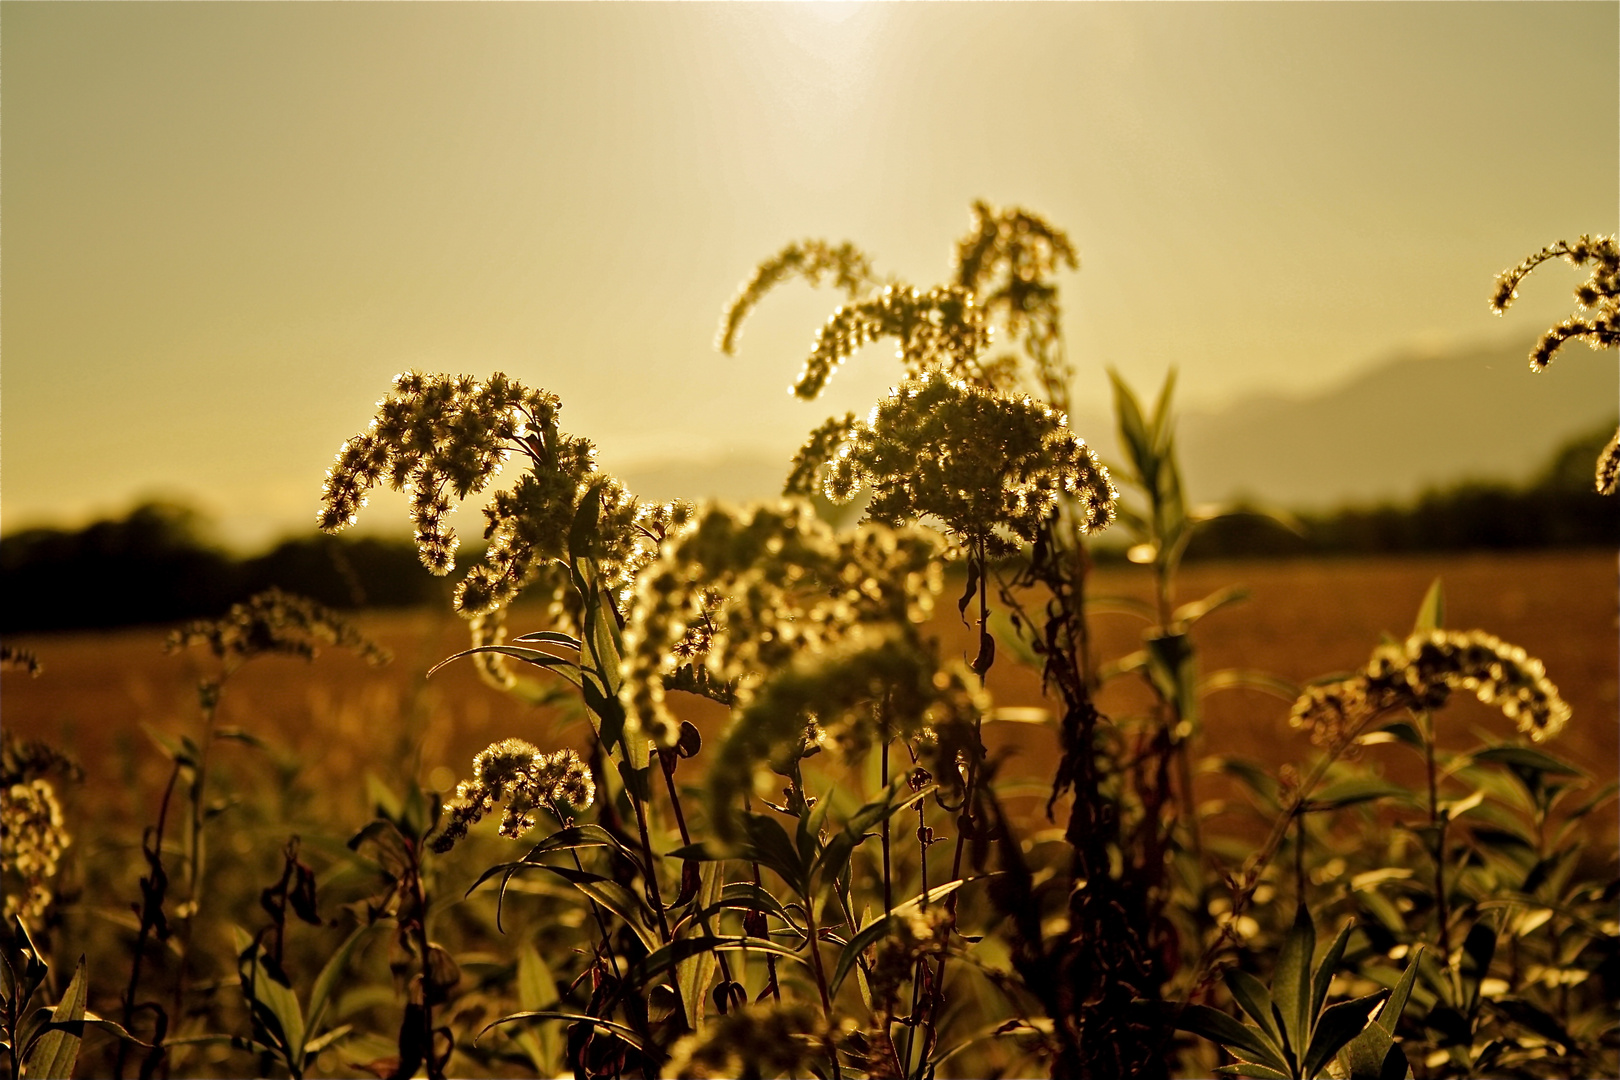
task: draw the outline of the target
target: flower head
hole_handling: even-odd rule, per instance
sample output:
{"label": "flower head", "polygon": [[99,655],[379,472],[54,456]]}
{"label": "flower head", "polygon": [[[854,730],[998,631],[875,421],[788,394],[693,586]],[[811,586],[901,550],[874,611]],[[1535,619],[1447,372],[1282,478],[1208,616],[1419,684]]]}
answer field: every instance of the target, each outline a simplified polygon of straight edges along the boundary
{"label": "flower head", "polygon": [[1062,414],[1028,397],[989,390],[933,369],[903,383],[875,406],[866,422],[855,425],[825,471],[824,492],[835,501],[848,501],[864,486],[873,491],[867,517],[890,524],[931,517],[943,523],[953,535],[1006,548],[1006,533],[1032,542],[1061,497],[1075,497],[1081,505],[1081,527],[1088,532],[1104,528],[1114,519],[1116,492],[1107,471],[1083,441],[1071,433]]}
{"label": "flower head", "polygon": [[1556,736],[1572,713],[1546,674],[1543,664],[1520,648],[1481,631],[1433,631],[1411,635],[1404,643],[1380,646],[1366,667],[1353,678],[1310,688],[1294,705],[1289,720],[1294,727],[1310,730],[1318,745],[1337,746],[1356,734],[1366,721],[1395,708],[1434,709],[1444,705],[1453,689],[1466,689],[1516,722],[1521,732],[1538,742]]}
{"label": "flower head", "polygon": [[545,809],[560,814],[562,806],[585,810],[594,802],[596,786],[588,768],[572,748],[544,754],[528,742],[510,737],[485,749],[474,758],[473,779],[461,782],[449,806],[446,827],[433,843],[435,851],[445,852],[467,834],[468,828],[494,809],[497,802],[506,802],[500,826],[501,835],[516,839],[535,826],[535,811]]}
{"label": "flower head", "polygon": [[217,658],[235,663],[268,654],[292,655],[312,659],[322,645],[349,648],[375,666],[388,662],[390,654],[333,611],[306,598],[272,588],[234,606],[222,619],[193,621],[170,633],[164,645],[167,652],[199,644],[206,644]]}

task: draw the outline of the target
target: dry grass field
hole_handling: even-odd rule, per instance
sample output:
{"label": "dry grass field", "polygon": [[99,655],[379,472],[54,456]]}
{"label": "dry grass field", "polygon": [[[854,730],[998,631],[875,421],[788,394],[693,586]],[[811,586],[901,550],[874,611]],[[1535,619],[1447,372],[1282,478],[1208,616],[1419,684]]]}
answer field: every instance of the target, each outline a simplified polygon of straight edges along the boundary
{"label": "dry grass field", "polygon": [[[1552,750],[1585,766],[1600,783],[1620,775],[1620,643],[1615,552],[1586,551],[1504,555],[1484,554],[1393,559],[1196,563],[1184,569],[1178,599],[1186,601],[1233,583],[1249,588],[1250,599],[1212,615],[1195,632],[1205,672],[1230,667],[1262,670],[1297,682],[1362,665],[1382,632],[1404,635],[1430,582],[1439,575],[1446,585],[1448,626],[1485,629],[1541,658],[1575,714]],[[374,670],[343,651],[328,651],[312,663],[274,657],[249,664],[227,686],[219,723],[259,735],[269,749],[224,743],[221,766],[241,782],[297,789],[304,810],[335,834],[365,821],[364,773],[393,777],[412,771],[430,788],[449,790],[479,749],[497,739],[517,734],[542,745],[581,742],[582,722],[560,729],[554,714],[527,708],[479,682],[469,663],[454,664],[427,681],[426,669],[466,645],[464,624],[446,610],[363,614],[359,625],[396,654],[392,665]],[[39,654],[46,672],[38,679],[6,675],[3,721],[17,735],[46,739],[71,751],[86,768],[86,784],[68,792],[70,827],[93,846],[152,818],[168,767],[142,725],[169,732],[192,731],[198,722],[193,685],[206,660],[201,652],[164,655],[161,629],[143,628],[113,633],[40,636],[12,642]],[[1309,740],[1288,728],[1284,701],[1241,689],[1217,694],[1206,702],[1205,750],[1254,758],[1272,767],[1307,756]],[[1042,726],[997,724],[986,740],[1014,751],[1002,774],[1049,778],[1057,740]],[[1505,737],[1512,730],[1499,713],[1458,697],[1441,716],[1442,741],[1462,748],[1483,732]],[[991,688],[999,705],[1041,705],[1037,679],[1008,656],[991,671]],[[1122,615],[1101,614],[1093,622],[1098,652],[1106,660],[1138,647],[1139,624]],[[1148,596],[1146,571],[1128,566],[1102,568],[1093,579],[1094,594]],[[1111,685],[1101,702],[1114,715],[1145,706],[1146,697],[1128,676]],[[969,632],[944,602],[940,632],[965,654]],[[709,731],[724,720],[720,709],[707,702],[689,701],[690,716]],[[1612,811],[1594,826],[1614,830]]]}

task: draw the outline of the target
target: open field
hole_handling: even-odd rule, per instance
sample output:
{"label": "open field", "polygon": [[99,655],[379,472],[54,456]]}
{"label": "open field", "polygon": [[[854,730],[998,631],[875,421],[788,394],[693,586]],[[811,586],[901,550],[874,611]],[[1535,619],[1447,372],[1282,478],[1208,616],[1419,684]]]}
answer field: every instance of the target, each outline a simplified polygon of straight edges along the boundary
{"label": "open field", "polygon": [[[393,664],[377,669],[338,649],[307,663],[281,658],[255,660],[227,683],[218,723],[259,737],[261,747],[222,741],[215,752],[209,870],[210,940],[197,942],[208,957],[230,956],[223,926],[261,924],[256,897],[278,872],[287,836],[298,833],[320,873],[323,912],[357,887],[330,856],[371,816],[368,773],[398,791],[408,777],[446,794],[468,772],[472,756],[492,741],[516,735],[548,748],[585,745],[583,721],[524,706],[479,682],[469,662],[454,664],[427,681],[426,670],[466,644],[464,624],[446,609],[362,614],[358,624],[396,654]],[[1486,629],[1542,658],[1575,715],[1552,749],[1606,783],[1620,774],[1620,667],[1614,551],[1369,560],[1200,563],[1184,568],[1178,600],[1191,600],[1230,584],[1248,587],[1250,599],[1212,615],[1197,631],[1204,671],[1237,666],[1300,681],[1362,665],[1382,632],[1404,635],[1431,580],[1444,577],[1449,627]],[[41,678],[6,675],[3,722],[14,735],[45,739],[71,752],[85,767],[85,783],[58,785],[73,843],[57,885],[62,904],[57,948],[87,955],[96,1007],[113,1010],[136,924],[127,907],[138,895],[140,830],[154,821],[170,765],[142,727],[171,735],[199,731],[194,685],[210,661],[200,650],[166,656],[161,629],[41,636],[7,642],[36,652],[46,667]],[[517,941],[568,951],[582,913],[576,905],[565,925],[551,908],[509,912],[505,938],[494,929],[488,907],[456,902],[482,865],[516,853],[518,846],[489,834],[445,861],[439,887],[447,907],[440,925],[466,964],[494,971]],[[1307,738],[1287,727],[1287,702],[1248,690],[1207,698],[1202,753],[1253,757],[1272,773],[1313,753]],[[1008,755],[1000,773],[1023,836],[1034,837],[1058,750],[1054,732],[1038,723],[988,724],[989,752]],[[366,960],[373,981],[345,994],[340,1013],[368,1032],[320,1056],[319,1074],[353,1076],[389,1053],[399,1000],[375,948]],[[1195,783],[1206,816],[1241,847],[1266,827],[1228,777],[1205,773]],[[1460,748],[1513,733],[1499,713],[1458,697],[1437,718],[1441,742]],[[1000,706],[1038,707],[1044,703],[1034,674],[1005,654],[991,671],[990,688]],[[1100,614],[1092,621],[1097,654],[1106,661],[1138,646],[1139,627],[1124,615]],[[1104,567],[1090,580],[1093,594],[1147,597],[1149,577],[1140,567]],[[222,1048],[178,1064],[179,1074],[239,1075],[247,1060]],[[1117,718],[1148,706],[1142,688],[1127,676],[1108,686],[1099,703]],[[1590,820],[1593,857],[1611,865],[1617,853],[1613,803]],[[1413,763],[1379,747],[1362,759],[1392,779],[1415,786],[1423,782]],[[293,968],[312,972],[331,945],[333,930],[303,931]],[[970,634],[947,597],[935,625],[950,649],[966,653]],[[726,719],[720,706],[679,695],[681,711],[711,736]],[[475,1032],[492,1014],[474,993],[449,1021],[465,1036]],[[825,755],[807,782],[819,792],[844,771]],[[656,846],[666,852],[678,842],[667,819],[654,822]],[[101,1044],[88,1068],[105,1072],[112,1047]],[[513,615],[514,633],[529,630],[525,615],[522,606]],[[964,1058],[965,1076],[985,1063]],[[870,788],[870,775],[844,789]]]}
{"label": "open field", "polygon": [[[1238,666],[1301,681],[1364,664],[1382,631],[1403,636],[1432,578],[1444,578],[1450,627],[1485,629],[1539,657],[1573,709],[1575,716],[1552,750],[1583,764],[1602,782],[1620,774],[1620,649],[1617,644],[1616,556],[1611,551],[1327,561],[1195,563],[1183,570],[1180,600],[1194,599],[1230,583],[1248,587],[1250,599],[1211,616],[1197,634],[1205,671]],[[374,670],[343,651],[329,651],[313,663],[275,658],[256,661],[231,680],[219,722],[261,736],[301,784],[323,793],[329,811],[359,822],[365,813],[362,777],[368,770],[389,777],[411,768],[428,787],[448,791],[479,748],[513,734],[543,745],[580,741],[582,727],[558,731],[549,713],[531,710],[479,682],[469,663],[455,664],[426,681],[427,668],[466,645],[464,625],[446,610],[364,614],[359,624],[396,654],[393,664]],[[42,678],[7,675],[3,722],[16,734],[50,740],[77,755],[89,778],[84,790],[69,795],[79,806],[81,834],[151,818],[167,767],[140,725],[178,733],[196,726],[193,684],[204,656],[162,653],[163,630],[144,628],[105,634],[20,637],[12,643],[36,651],[46,667]],[[1253,757],[1273,767],[1306,756],[1309,741],[1286,726],[1287,704],[1260,693],[1231,690],[1207,701],[1207,750]],[[1443,714],[1442,741],[1463,747],[1479,729],[1506,736],[1511,728],[1498,713],[1458,697]],[[1006,772],[1049,777],[1056,740],[1043,728],[1017,724],[1018,752]],[[1040,705],[1039,687],[1028,670],[1008,661],[992,669],[990,685],[998,705]],[[1123,615],[1101,614],[1093,620],[1098,655],[1106,661],[1137,647],[1138,625]],[[1093,593],[1148,596],[1147,574],[1135,567],[1104,567],[1093,578]],[[1146,700],[1129,677],[1108,688],[1101,702],[1106,713],[1142,707]],[[944,601],[940,632],[965,653],[968,632]],[[723,721],[719,707],[691,700],[688,713],[708,730]],[[232,745],[231,751],[250,772],[253,750]],[[514,633],[525,629],[521,607],[514,617]]]}

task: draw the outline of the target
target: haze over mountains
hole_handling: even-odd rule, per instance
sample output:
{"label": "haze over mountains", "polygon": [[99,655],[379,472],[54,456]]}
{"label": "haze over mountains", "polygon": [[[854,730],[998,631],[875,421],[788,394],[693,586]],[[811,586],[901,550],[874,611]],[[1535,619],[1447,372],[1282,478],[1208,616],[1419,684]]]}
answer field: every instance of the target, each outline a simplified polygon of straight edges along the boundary
{"label": "haze over mountains", "polygon": [[[1474,480],[1520,483],[1530,480],[1564,441],[1610,421],[1620,409],[1620,367],[1613,356],[1568,345],[1540,375],[1528,369],[1528,345],[1493,350],[1461,349],[1440,353],[1399,355],[1332,389],[1303,397],[1252,396],[1216,410],[1180,412],[1178,448],[1190,500],[1197,502],[1246,498],[1299,510],[1406,500],[1428,489]],[[788,464],[766,456],[741,452],[716,460],[647,462],[622,470],[632,491],[649,498],[762,498],[777,495]],[[1110,412],[1086,409],[1073,418],[1074,426],[1108,462],[1117,458],[1117,438]],[[1158,387],[1136,387],[1149,402]]]}

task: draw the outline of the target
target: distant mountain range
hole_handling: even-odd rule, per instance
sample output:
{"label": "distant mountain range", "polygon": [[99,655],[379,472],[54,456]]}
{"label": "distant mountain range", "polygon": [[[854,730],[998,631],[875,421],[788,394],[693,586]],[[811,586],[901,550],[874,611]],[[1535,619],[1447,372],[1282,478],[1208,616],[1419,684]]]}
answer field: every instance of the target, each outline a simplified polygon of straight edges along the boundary
{"label": "distant mountain range", "polygon": [[[1424,491],[1471,479],[1519,484],[1532,478],[1566,440],[1612,420],[1620,409],[1620,367],[1615,357],[1570,344],[1544,373],[1531,372],[1526,347],[1398,356],[1326,391],[1295,397],[1257,395],[1216,410],[1181,412],[1177,443],[1189,498],[1195,502],[1247,498],[1303,511],[1408,499]],[[741,453],[718,459],[649,463],[623,471],[630,489],[651,498],[762,498],[778,494],[788,463],[761,455]],[[1107,461],[1118,458],[1112,415],[1090,411],[1075,417],[1075,425]],[[1157,387],[1137,387],[1138,393],[1149,400]]]}

